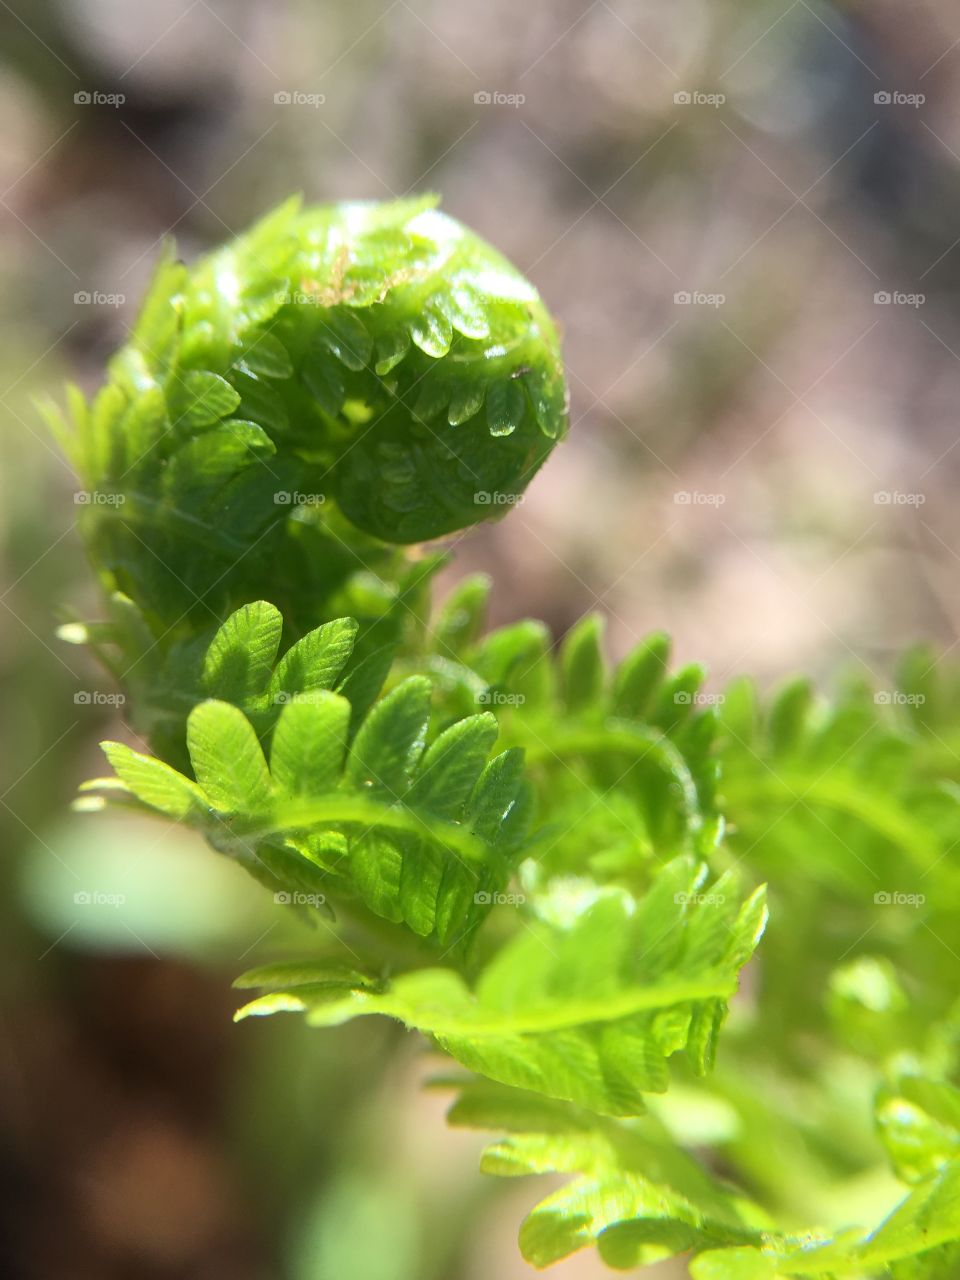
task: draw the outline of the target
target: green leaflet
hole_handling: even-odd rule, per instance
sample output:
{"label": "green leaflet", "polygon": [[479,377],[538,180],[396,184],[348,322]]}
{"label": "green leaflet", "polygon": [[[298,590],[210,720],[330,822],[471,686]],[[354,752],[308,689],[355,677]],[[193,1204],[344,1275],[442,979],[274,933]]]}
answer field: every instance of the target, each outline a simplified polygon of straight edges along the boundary
{"label": "green leaflet", "polygon": [[626,1269],[704,1245],[736,1244],[760,1240],[761,1213],[748,1200],[706,1174],[693,1158],[675,1146],[659,1124],[651,1118],[628,1122],[601,1118],[566,1104],[550,1103],[534,1094],[478,1083],[463,1086],[449,1114],[450,1124],[472,1128],[506,1130],[507,1136],[485,1150],[480,1167],[487,1173],[509,1177],[554,1173],[571,1175],[572,1180],[539,1204],[523,1223],[519,1238],[524,1257],[536,1266],[546,1266],[590,1245],[599,1245],[606,1262]]}
{"label": "green leaflet", "polygon": [[[358,624],[353,618],[336,618],[315,628],[289,646],[278,660],[283,634],[283,619],[278,609],[267,601],[256,601],[231,613],[217,629],[206,629],[188,640],[171,643],[162,662],[158,660],[165,646],[154,641],[147,627],[119,639],[124,649],[142,654],[126,672],[138,693],[141,680],[140,663],[157,661],[153,684],[143,692],[165,734],[159,745],[162,750],[195,705],[209,698],[231,703],[252,721],[260,738],[270,731],[282,708],[295,698],[340,686],[346,679],[357,642]],[[171,763],[187,763],[181,751],[165,751]],[[106,637],[116,641],[119,629],[116,624],[105,628]],[[126,619],[134,627],[142,623],[134,610]]]}
{"label": "green leaflet", "polygon": [[210,700],[197,705],[188,719],[187,742],[194,773],[210,805],[219,813],[255,818],[269,813],[272,788],[270,775],[254,728],[240,709],[227,703]]}
{"label": "green leaflet", "polygon": [[244,607],[230,616],[217,633],[204,658],[201,680],[204,691],[211,696],[225,699],[241,706],[249,703],[263,693],[275,662],[282,631],[282,617],[274,607],[263,600]]}
{"label": "green leaflet", "polygon": [[698,1280],[776,1280],[793,1275],[825,1280],[840,1276],[948,1277],[950,1271],[939,1270],[960,1228],[960,1161],[951,1162],[904,1197],[900,1204],[872,1231],[854,1230],[793,1236],[775,1232],[761,1208],[707,1172],[677,1145],[653,1117],[630,1122],[607,1119],[527,1093],[477,1082],[463,1086],[448,1118],[453,1125],[506,1131],[508,1135],[484,1151],[483,1170],[501,1176],[560,1173],[573,1178],[537,1206],[521,1226],[520,1241],[524,1257],[541,1267],[592,1244],[610,1266],[626,1270],[692,1250],[691,1274]]}
{"label": "green leaflet", "polygon": [[[519,753],[508,751],[488,761],[497,734],[494,719],[484,714],[451,726],[424,752],[431,686],[420,676],[404,682],[374,707],[350,744],[351,704],[340,694],[309,687],[313,668],[308,663],[299,674],[309,688],[283,696],[267,759],[255,726],[240,707],[211,698],[195,705],[187,720],[187,747],[195,782],[161,762],[113,742],[103,745],[125,791],[148,807],[197,827],[222,851],[232,855],[278,889],[328,892],[345,902],[357,900],[372,912],[447,947],[467,945],[493,895],[502,893],[526,830],[518,806],[523,784]],[[220,630],[209,652],[218,660],[242,628],[262,656],[259,640],[269,629],[269,615],[261,612],[254,628],[249,614]],[[326,653],[342,644],[342,631],[328,625]],[[257,676],[258,688],[269,676],[264,662]],[[319,665],[329,680],[332,667],[324,658]],[[316,658],[322,647],[312,641],[307,650]]]}
{"label": "green leaflet", "polygon": [[[877,880],[851,853],[841,857],[841,837],[869,851],[874,862],[882,858],[881,873],[922,877],[942,861],[942,831],[957,829],[959,798],[928,772],[928,754],[911,733],[908,718],[889,711],[893,693],[876,694],[861,684],[854,684],[831,706],[815,699],[805,681],[786,686],[768,707],[759,707],[751,686],[743,681],[729,691],[721,715],[720,739],[728,807],[738,818],[748,840],[772,808],[789,805],[790,833],[796,823],[809,830],[822,813],[838,831],[838,838],[820,853],[824,870],[840,889]],[[940,870],[954,886],[960,883],[960,874],[953,860],[945,860]],[[790,835],[777,832],[777,844],[786,843]],[[768,762],[761,778],[758,761]]]}
{"label": "green leaflet", "polygon": [[[486,705],[498,715],[502,741],[524,748],[540,803],[536,816],[545,824],[538,859],[543,875],[587,871],[600,880],[616,879],[635,889],[646,886],[652,866],[682,849],[710,856],[724,828],[716,803],[717,767],[714,750],[717,719],[713,696],[702,694],[703,669],[688,667],[671,675],[668,669],[669,643],[660,633],[646,639],[610,673],[603,653],[601,620],[588,615],[570,632],[555,655],[544,625],[531,621],[512,624],[479,638],[486,596],[482,583],[472,583],[450,599],[434,622],[433,642],[450,681],[462,670],[450,698],[451,711],[462,715],[470,703]],[[591,832],[590,849],[584,850],[583,831]]]}
{"label": "green leaflet", "polygon": [[[138,753],[123,744],[108,742],[103,744],[104,752],[120,780],[129,792],[149,807],[176,820],[200,819],[208,800],[201,788],[159,760]],[[87,783],[87,789],[95,785]]]}
{"label": "green leaflet", "polygon": [[273,734],[270,758],[270,770],[279,791],[292,798],[319,797],[334,789],[338,783],[349,738],[350,705],[345,698],[318,690],[307,699],[291,701],[284,709]]}
{"label": "green leaflet", "polygon": [[[768,703],[761,702],[749,682],[739,681],[728,690],[719,714],[716,754],[722,772],[721,801],[732,829],[730,844],[735,857],[744,855],[755,874],[771,881],[775,901],[789,902],[791,928],[772,937],[766,1008],[789,1009],[793,1033],[798,1036],[821,1024],[824,993],[834,967],[857,956],[850,942],[866,934],[865,949],[892,962],[901,980],[913,982],[911,1002],[921,1022],[942,1016],[944,993],[955,991],[960,978],[954,905],[960,892],[960,796],[957,761],[945,758],[942,735],[917,733],[916,712],[904,689],[877,693],[859,681],[849,683],[832,704],[812,694],[805,681],[788,685]],[[944,713],[933,692],[921,709],[932,720]],[[813,936],[819,940],[813,949],[802,942]],[[849,1016],[838,1024],[853,1031]]]}
{"label": "green leaflet", "polygon": [[414,769],[423,751],[429,718],[431,687],[429,681],[423,677],[411,677],[375,706],[357,733],[348,769],[348,779],[353,786],[381,796],[388,802],[399,797],[407,789]]}
{"label": "green leaflet", "polygon": [[239,1017],[299,1008],[315,1026],[335,1026],[355,1016],[383,1013],[421,1031],[462,1064],[494,1080],[581,1103],[605,1114],[634,1114],[644,1109],[643,1094],[668,1088],[666,1058],[683,1049],[698,1074],[712,1066],[717,1028],[736,985],[738,971],[751,954],[766,920],[761,892],[739,905],[728,879],[701,893],[704,869],[687,858],[665,867],[646,897],[638,902],[619,891],[599,891],[591,903],[562,921],[533,921],[492,957],[470,988],[450,970],[426,970],[400,975],[374,991],[345,985],[338,994],[325,981],[315,993],[302,966],[292,988],[275,972],[247,975],[242,985],[276,985],[276,990],[246,1006]]}
{"label": "green leaflet", "polygon": [[605,664],[601,648],[602,632],[602,620],[599,615],[587,615],[567,636],[561,649],[561,661],[563,676],[563,695],[568,710],[573,713],[587,711],[599,703],[603,695],[606,682]]}
{"label": "green leaflet", "polygon": [[192,370],[185,374],[177,385],[170,406],[174,428],[183,429],[185,433],[194,428],[206,427],[230,416],[241,402],[241,397],[228,381],[214,373]]}
{"label": "green leaflet", "polygon": [[[781,1277],[811,1277],[822,1280],[843,1276],[858,1278],[879,1274],[908,1275],[901,1265],[907,1263],[915,1276],[949,1274],[928,1269],[924,1257],[946,1243],[955,1240],[960,1232],[960,1162],[955,1162],[911,1192],[876,1229],[868,1233],[852,1231],[821,1243],[802,1243],[798,1241],[765,1239],[761,1247],[706,1253],[692,1265],[693,1280],[753,1280],[777,1280]],[[929,1259],[935,1265],[941,1265],[943,1257]]]}
{"label": "green leaflet", "polygon": [[279,702],[298,694],[331,688],[344,669],[353,649],[358,628],[354,619],[342,618],[322,625],[309,633],[290,647],[276,667],[269,681],[268,696],[274,701]]}
{"label": "green leaflet", "polygon": [[897,1173],[905,1182],[916,1183],[934,1176],[953,1161],[960,1161],[960,1089],[945,1080],[932,1079],[923,1075],[904,1073],[882,1088],[877,1099],[877,1124],[882,1139]]}

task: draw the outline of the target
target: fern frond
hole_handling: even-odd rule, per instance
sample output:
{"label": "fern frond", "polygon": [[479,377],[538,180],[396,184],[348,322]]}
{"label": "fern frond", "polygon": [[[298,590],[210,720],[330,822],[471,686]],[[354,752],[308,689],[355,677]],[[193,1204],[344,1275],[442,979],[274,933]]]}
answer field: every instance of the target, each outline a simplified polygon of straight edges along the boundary
{"label": "fern frond", "polygon": [[648,637],[611,671],[602,649],[602,621],[596,616],[585,617],[555,652],[547,628],[531,620],[509,625],[480,638],[485,604],[484,583],[472,581],[446,603],[434,623],[431,652],[439,654],[434,667],[452,714],[463,714],[469,706],[486,706],[497,715],[504,741],[523,748],[538,797],[537,816],[545,823],[536,857],[544,875],[589,873],[603,880],[618,879],[637,889],[646,885],[652,867],[682,851],[711,857],[722,835],[723,823],[716,804],[717,764],[713,750],[717,711],[701,693],[704,671],[695,665],[669,672],[670,643],[661,633]]}
{"label": "fern frond", "polygon": [[[85,803],[135,806],[192,827],[279,897],[333,914],[338,952],[254,970],[237,985],[264,990],[237,1017],[296,1010],[320,1028],[375,1014],[397,1020],[478,1076],[454,1107],[453,1122],[508,1130],[483,1161],[495,1174],[555,1173],[571,1179],[532,1213],[521,1233],[525,1256],[540,1266],[591,1243],[618,1269],[689,1251],[696,1280],[945,1280],[960,1268],[960,961],[955,944],[960,861],[960,677],[920,650],[904,659],[898,687],[879,695],[855,680],[830,704],[797,681],[768,702],[744,681],[710,695],[698,664],[671,670],[669,640],[656,633],[611,667],[599,617],[583,618],[556,649],[545,626],[528,620],[485,633],[486,578],[465,579],[434,614],[429,589],[445,557],[405,549],[509,509],[566,429],[566,393],[556,331],[534,288],[494,251],[427,199],[303,209],[295,199],[190,268],[165,253],[132,334],[91,404],[69,390],[69,418],[44,410],[86,487],[81,531],[108,598],[102,622],[68,621],[61,638],[88,645],[126,692],[131,724],[150,748],[103,744],[116,776],[87,783]],[[767,920],[762,889],[742,898],[736,868],[748,884],[770,880],[774,927],[737,1000],[739,979]],[[873,1230],[836,1224],[878,1217],[902,1200]]]}
{"label": "fern frond", "polygon": [[823,1026],[823,994],[834,968],[850,958],[851,940],[865,937],[869,952],[886,958],[913,985],[912,1004],[928,1021],[942,1016],[960,981],[960,962],[953,942],[960,877],[960,764],[944,755],[942,735],[922,730],[917,716],[937,717],[937,700],[917,706],[908,702],[909,688],[876,692],[861,682],[852,682],[833,702],[815,694],[807,681],[794,682],[765,704],[748,681],[740,681],[726,691],[715,750],[723,774],[719,800],[730,826],[729,849],[756,875],[770,881],[773,903],[789,913],[790,927],[772,935],[769,974],[763,994],[768,1017],[788,1019],[793,1036],[802,1037]]}
{"label": "fern frond", "polygon": [[484,1152],[482,1169],[498,1176],[561,1174],[571,1179],[536,1207],[521,1226],[520,1246],[526,1260],[543,1267],[593,1244],[608,1265],[624,1271],[692,1250],[691,1275],[698,1280],[785,1280],[789,1277],[830,1280],[888,1275],[897,1280],[945,1280],[957,1255],[955,1240],[960,1229],[960,1158],[947,1161],[914,1187],[876,1228],[837,1232],[778,1233],[758,1204],[705,1170],[653,1116],[630,1122],[599,1117],[566,1104],[548,1102],[535,1095],[479,1082],[463,1086],[448,1118],[453,1125],[505,1131],[507,1135]]}
{"label": "fern frond", "polygon": [[543,901],[540,916],[503,946],[483,968],[471,990],[459,975],[448,970],[423,970],[398,976],[375,990],[373,981],[356,988],[345,982],[338,993],[326,979],[312,984],[307,966],[297,965],[294,984],[285,986],[283,969],[247,974],[240,985],[269,985],[274,990],[245,1007],[240,1016],[298,1009],[315,1026],[332,1026],[359,1015],[385,1014],[419,1030],[463,1065],[501,1082],[576,1101],[603,1114],[635,1114],[644,1109],[643,1094],[667,1089],[667,1058],[682,1050],[698,1075],[712,1067],[718,1033],[740,969],[752,953],[766,920],[762,891],[741,904],[727,878],[704,890],[705,868],[687,856],[664,867],[646,896],[638,901],[619,890],[598,890],[577,902]]}
{"label": "fern frond", "polygon": [[[350,741],[351,705],[346,697],[328,689],[348,658],[355,628],[348,619],[326,624],[301,640],[271,669],[279,636],[279,615],[262,602],[233,614],[215,636],[202,665],[202,681],[210,693],[234,692],[241,705],[211,697],[195,704],[187,719],[187,746],[193,778],[117,742],[104,743],[104,750],[129,798],[200,830],[218,850],[231,855],[278,891],[301,891],[346,902],[356,899],[373,912],[443,946],[465,942],[483,917],[483,902],[505,888],[525,834],[521,753],[511,749],[488,759],[497,736],[496,720],[487,713],[470,717],[446,729],[427,747],[431,686],[425,677],[410,677],[377,703]],[[269,764],[260,737],[269,735]],[[118,795],[114,782],[105,794],[116,802]]]}
{"label": "fern frond", "polygon": [[189,269],[168,256],[161,262],[128,345],[111,361],[109,382],[76,420],[71,452],[93,499],[84,515],[86,535],[103,580],[168,626],[266,596],[284,609],[307,590],[315,606],[378,558],[376,541],[409,543],[437,537],[487,518],[524,489],[566,427],[566,393],[556,333],[534,288],[491,247],[425,199],[384,204],[349,204],[301,209],[295,200]]}

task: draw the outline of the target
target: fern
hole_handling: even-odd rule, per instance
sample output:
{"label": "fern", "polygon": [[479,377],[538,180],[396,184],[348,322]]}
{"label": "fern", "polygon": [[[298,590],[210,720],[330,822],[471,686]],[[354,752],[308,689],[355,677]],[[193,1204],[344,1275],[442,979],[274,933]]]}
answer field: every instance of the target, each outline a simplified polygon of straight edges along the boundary
{"label": "fern", "polygon": [[374,983],[337,990],[326,976],[313,980],[309,969],[298,965],[293,985],[284,985],[284,970],[271,969],[246,975],[240,985],[276,985],[276,991],[248,1005],[240,1016],[286,1010],[306,1011],[314,1025],[333,1025],[362,1014],[387,1014],[427,1034],[458,1061],[489,1078],[584,1104],[603,1114],[635,1114],[644,1109],[643,1093],[667,1089],[666,1057],[682,1049],[700,1075],[712,1065],[718,1031],[739,970],[751,954],[766,920],[761,892],[740,906],[721,880],[711,894],[697,895],[705,870],[684,857],[666,867],[639,903],[625,894],[601,890],[575,903],[541,900],[543,916],[501,948],[468,989],[458,975],[442,970],[424,970],[398,978],[378,989]]}
{"label": "fern", "polygon": [[[319,1028],[374,1014],[402,1023],[463,1069],[451,1122],[506,1133],[482,1159],[488,1173],[568,1178],[525,1221],[520,1248],[539,1267],[592,1245],[612,1267],[627,1269],[686,1252],[696,1280],[770,1280],[791,1276],[942,1280],[960,1267],[960,959],[955,950],[960,838],[960,680],[920,650],[904,658],[895,697],[852,680],[831,704],[798,681],[767,702],[745,681],[711,696],[699,665],[671,669],[669,640],[656,633],[611,667],[599,617],[584,618],[558,646],[536,620],[486,630],[487,579],[467,578],[437,607],[430,586],[446,556],[405,549],[464,529],[512,505],[566,430],[566,394],[556,329],[531,285],[472,233],[424,200],[307,208],[291,200],[240,238],[190,267],[164,255],[131,336],[90,405],[71,388],[67,413],[44,409],[93,500],[83,510],[82,531],[106,596],[106,617],[65,623],[62,639],[88,645],[125,689],[138,744],[103,743],[113,774],[84,785],[81,807],[131,806],[192,827],[310,922],[321,912],[328,928],[295,959],[279,959],[237,979],[254,996],[237,1018],[294,1011]],[[740,985],[765,924],[768,881],[773,925]]]}
{"label": "fern", "polygon": [[[377,915],[448,946],[456,933],[467,937],[478,915],[476,900],[503,890],[525,834],[519,752],[507,751],[487,762],[498,732],[494,716],[484,713],[457,721],[425,748],[431,689],[426,677],[410,676],[368,712],[351,738],[352,705],[347,696],[331,689],[349,659],[358,626],[351,619],[336,619],[303,636],[274,666],[282,628],[280,612],[266,602],[257,602],[230,615],[214,637],[201,662],[196,701],[186,720],[186,740],[193,779],[120,743],[104,743],[104,751],[127,795],[149,808],[196,827],[221,851],[230,854],[281,893],[292,888],[325,899],[328,890],[359,901]],[[86,787],[117,795],[111,780],[95,780]],[[269,734],[269,763],[260,742]]]}
{"label": "fern", "polygon": [[541,1267],[594,1243],[606,1263],[618,1269],[632,1269],[687,1250],[698,1251],[690,1272],[696,1280],[783,1280],[791,1276],[828,1280],[886,1272],[901,1277],[947,1277],[960,1254],[956,1247],[956,1218],[960,1185],[960,1163],[949,1162],[918,1184],[872,1232],[850,1231],[833,1236],[791,1235],[774,1231],[762,1208],[729,1186],[706,1176],[697,1163],[677,1146],[662,1124],[643,1121],[628,1125],[544,1101],[534,1095],[477,1084],[464,1087],[450,1114],[452,1124],[505,1130],[509,1135],[485,1151],[481,1165],[488,1173],[509,1177],[546,1173],[574,1175],[572,1181],[537,1206],[523,1224],[519,1238],[525,1258]]}

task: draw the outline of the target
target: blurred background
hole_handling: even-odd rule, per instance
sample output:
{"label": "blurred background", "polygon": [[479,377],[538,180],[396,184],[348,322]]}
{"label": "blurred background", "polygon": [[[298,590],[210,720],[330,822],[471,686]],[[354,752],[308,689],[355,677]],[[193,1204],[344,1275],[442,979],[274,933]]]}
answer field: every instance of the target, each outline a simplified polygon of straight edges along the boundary
{"label": "blurred background", "polygon": [[[9,1276],[90,1280],[475,1280],[532,1275],[515,1250],[516,1223],[545,1188],[492,1184],[476,1174],[477,1139],[444,1129],[444,1097],[417,1088],[432,1066],[413,1039],[380,1024],[309,1033],[296,1019],[231,1026],[233,976],[298,936],[280,908],[184,833],[130,820],[67,816],[76,784],[100,770],[98,739],[123,735],[123,707],[82,653],[54,639],[59,606],[98,613],[74,527],[74,479],[41,426],[32,399],[72,378],[92,391],[109,352],[122,341],[165,235],[188,259],[241,228],[294,189],[316,202],[438,190],[448,211],[470,223],[532,277],[562,325],[572,393],[572,434],[507,521],[465,535],[448,579],[479,568],[495,576],[495,622],[539,614],[560,633],[590,608],[604,612],[616,655],[651,628],[670,630],[682,660],[708,660],[717,686],[746,671],[768,684],[797,669],[829,681],[852,666],[884,679],[894,652],[921,635],[948,651],[956,644],[960,350],[960,16],[946,0],[828,4],[805,0],[517,1],[344,0],[0,0],[0,680],[3,708],[0,901],[0,1270]],[[597,1277],[600,1265],[585,1255],[556,1268],[557,1277]]]}

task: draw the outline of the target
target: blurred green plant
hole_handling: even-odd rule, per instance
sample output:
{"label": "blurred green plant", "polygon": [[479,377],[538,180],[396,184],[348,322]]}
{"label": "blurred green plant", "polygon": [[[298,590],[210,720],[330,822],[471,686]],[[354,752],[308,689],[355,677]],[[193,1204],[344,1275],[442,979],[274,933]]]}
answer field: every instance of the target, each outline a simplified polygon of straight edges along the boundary
{"label": "blurred green plant", "polygon": [[[191,269],[164,258],[133,334],[92,405],[70,391],[71,423],[51,406],[47,415],[85,483],[84,536],[110,601],[107,621],[67,623],[63,638],[90,645],[128,692],[133,722],[155,754],[103,744],[116,776],[86,785],[83,806],[131,805],[193,827],[308,920],[323,912],[338,944],[252,971],[237,985],[264,990],[237,1017],[297,1010],[319,1027],[379,1013],[416,1029],[463,1067],[452,1123],[506,1132],[484,1157],[485,1170],[503,1176],[559,1172],[571,1180],[534,1210],[520,1232],[524,1256],[542,1266],[593,1242],[610,1265],[627,1269],[689,1251],[696,1280],[776,1280],[776,1276],[946,1278],[960,1262],[960,1012],[957,983],[958,681],[937,682],[930,655],[912,654],[889,692],[852,684],[832,707],[797,682],[763,708],[748,683],[711,696],[696,665],[671,673],[667,638],[653,635],[611,672],[596,617],[574,627],[556,654],[544,626],[526,621],[485,634],[486,580],[469,578],[435,611],[428,591],[443,557],[399,548],[465,528],[515,502],[566,427],[565,382],[554,328],[533,288],[478,238],[423,200],[302,210],[294,201]],[[775,928],[738,994],[738,983],[767,922],[764,890],[739,887],[760,877],[770,879]],[[716,1070],[718,1034],[731,1013]]]}

